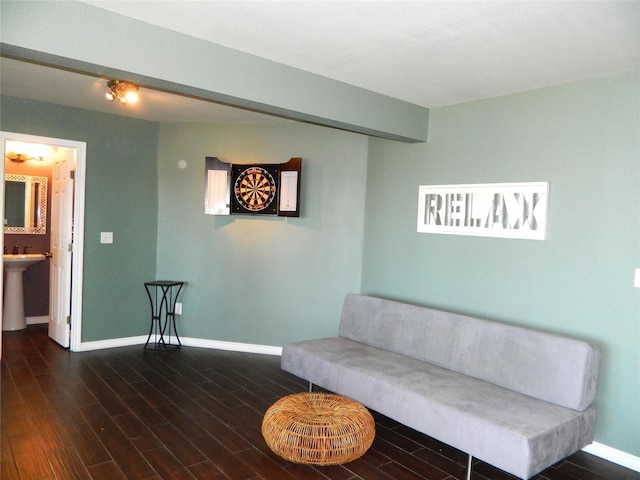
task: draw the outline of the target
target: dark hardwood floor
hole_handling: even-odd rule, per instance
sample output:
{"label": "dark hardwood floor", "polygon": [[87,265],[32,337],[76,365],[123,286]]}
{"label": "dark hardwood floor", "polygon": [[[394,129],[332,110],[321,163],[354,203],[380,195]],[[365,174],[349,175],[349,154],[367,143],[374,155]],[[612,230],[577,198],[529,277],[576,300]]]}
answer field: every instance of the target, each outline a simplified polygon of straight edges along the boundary
{"label": "dark hardwood floor", "polygon": [[[318,480],[442,480],[465,479],[466,458],[463,453],[373,412],[376,422],[376,438],[370,450],[358,460],[336,467],[314,467],[289,463],[274,455],[265,444],[260,432],[261,420],[266,409],[279,398],[290,393],[306,391],[306,382],[280,370],[278,357],[184,347],[169,355],[143,351],[141,346],[129,347],[74,354],[61,348],[47,337],[45,325],[36,325],[19,332],[3,332],[3,347],[1,389],[1,476],[2,480],[87,479],[159,479],[270,480],[289,479]],[[535,480],[640,480],[640,474],[580,451],[536,476]],[[473,480],[506,480],[516,478],[481,462],[475,462]]]}

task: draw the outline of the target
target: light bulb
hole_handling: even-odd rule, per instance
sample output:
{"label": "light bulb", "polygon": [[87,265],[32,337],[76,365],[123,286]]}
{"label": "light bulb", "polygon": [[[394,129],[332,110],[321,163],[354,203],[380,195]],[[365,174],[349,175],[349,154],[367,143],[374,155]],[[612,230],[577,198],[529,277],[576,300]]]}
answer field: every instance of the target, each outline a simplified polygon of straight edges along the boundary
{"label": "light bulb", "polygon": [[138,92],[138,86],[134,84],[118,80],[109,80],[106,85],[111,89],[104,94],[108,101],[116,101],[123,106],[137,103],[139,99]]}
{"label": "light bulb", "polygon": [[128,103],[133,104],[137,103],[138,99],[138,95],[137,91],[131,89],[126,91],[125,96],[127,104]]}

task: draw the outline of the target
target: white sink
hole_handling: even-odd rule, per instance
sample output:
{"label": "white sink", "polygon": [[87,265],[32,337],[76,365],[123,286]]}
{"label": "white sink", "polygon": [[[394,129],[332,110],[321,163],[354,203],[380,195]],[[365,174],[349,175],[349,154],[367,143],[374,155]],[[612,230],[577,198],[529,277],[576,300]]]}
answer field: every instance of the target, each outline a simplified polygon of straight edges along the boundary
{"label": "white sink", "polygon": [[3,260],[4,270],[6,274],[4,291],[3,306],[2,329],[8,331],[26,329],[26,321],[24,309],[23,274],[28,268],[46,259],[44,254],[3,254]]}
{"label": "white sink", "polygon": [[4,268],[5,271],[24,271],[31,266],[36,264],[42,261],[46,258],[44,254],[19,254],[15,255],[11,254],[3,254]]}

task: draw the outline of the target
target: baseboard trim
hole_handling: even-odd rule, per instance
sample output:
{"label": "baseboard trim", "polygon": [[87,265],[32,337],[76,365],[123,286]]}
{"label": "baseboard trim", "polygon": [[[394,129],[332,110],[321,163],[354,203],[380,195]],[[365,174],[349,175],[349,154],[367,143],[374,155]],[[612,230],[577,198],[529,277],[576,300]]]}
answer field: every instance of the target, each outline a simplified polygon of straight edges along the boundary
{"label": "baseboard trim", "polygon": [[73,351],[82,352],[96,350],[113,348],[145,344],[147,337],[145,334],[145,336],[131,337],[85,342],[80,342],[79,347]]}
{"label": "baseboard trim", "polygon": [[597,442],[596,441],[582,449],[586,452],[635,471],[640,472],[640,457],[638,457],[622,451]]}
{"label": "baseboard trim", "polygon": [[[181,343],[185,346],[249,353],[263,354],[279,356],[282,354],[282,347],[203,339],[186,337],[181,339]],[[584,448],[583,451],[632,470],[640,472],[640,458],[622,451],[594,441],[592,444]],[[80,342],[80,348],[74,351],[87,351],[145,344],[147,340],[147,335],[88,342]]]}
{"label": "baseboard trim", "polygon": [[40,324],[44,324],[49,322],[49,317],[45,315],[46,316],[30,316],[26,317],[26,324],[29,325]]}
{"label": "baseboard trim", "polygon": [[269,346],[263,345],[241,343],[193,338],[181,338],[182,344],[186,346],[232,351],[247,353],[251,353],[271,355],[280,356],[282,352],[282,347]]}
{"label": "baseboard trim", "polygon": [[[181,343],[185,346],[214,349],[247,353],[263,354],[280,356],[282,352],[282,348],[280,347],[213,340],[184,337],[180,337]],[[74,351],[88,351],[136,345],[144,345],[147,340],[147,335],[142,336],[132,337],[86,342],[81,342],[79,348]],[[172,337],[168,343],[176,343]]]}

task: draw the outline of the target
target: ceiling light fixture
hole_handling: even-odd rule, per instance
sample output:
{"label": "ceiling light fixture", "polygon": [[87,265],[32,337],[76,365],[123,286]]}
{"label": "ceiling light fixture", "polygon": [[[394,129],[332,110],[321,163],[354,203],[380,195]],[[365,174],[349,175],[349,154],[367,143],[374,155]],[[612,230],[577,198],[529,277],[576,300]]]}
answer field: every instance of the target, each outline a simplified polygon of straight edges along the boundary
{"label": "ceiling light fixture", "polygon": [[51,152],[51,147],[47,145],[33,143],[14,141],[7,141],[5,145],[5,159],[15,162],[21,163],[26,161],[30,161],[34,160],[39,161],[43,161],[48,157]]}
{"label": "ceiling light fixture", "polygon": [[129,82],[118,80],[111,80],[106,84],[109,88],[105,96],[110,102],[117,101],[122,105],[125,106],[129,104],[134,104],[138,102],[138,86]]}
{"label": "ceiling light fixture", "polygon": [[36,157],[31,155],[27,153],[22,153],[8,152],[5,156],[5,158],[11,161],[20,163],[24,162],[28,160],[35,160],[42,161],[45,159],[42,157]]}

